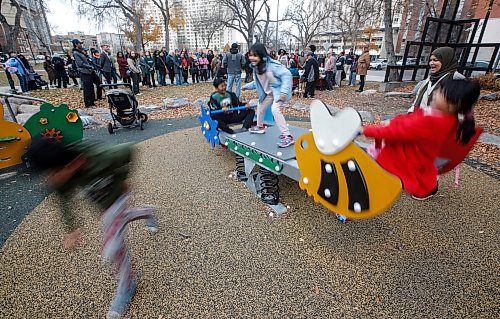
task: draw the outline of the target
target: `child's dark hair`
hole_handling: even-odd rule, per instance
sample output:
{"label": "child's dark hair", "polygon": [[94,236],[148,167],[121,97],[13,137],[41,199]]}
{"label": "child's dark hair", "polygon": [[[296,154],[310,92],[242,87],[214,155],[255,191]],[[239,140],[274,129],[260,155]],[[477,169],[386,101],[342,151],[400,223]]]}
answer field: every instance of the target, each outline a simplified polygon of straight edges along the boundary
{"label": "child's dark hair", "polygon": [[222,78],[215,78],[213,82],[213,86],[216,88],[218,88],[218,87],[221,83],[225,83],[225,80]]}
{"label": "child's dark hair", "polygon": [[259,74],[263,74],[266,70],[266,61],[263,59],[269,56],[265,47],[262,43],[257,43],[253,44],[249,51],[250,54],[257,56],[261,59],[257,66],[257,73]]}
{"label": "child's dark hair", "polygon": [[25,156],[34,169],[44,170],[66,166],[68,164],[80,155],[80,154],[64,144],[37,137],[33,139]]}
{"label": "child's dark hair", "polygon": [[463,119],[460,123],[457,130],[457,140],[466,145],[475,133],[475,123],[473,115],[473,107],[480,95],[480,86],[478,82],[474,80],[464,79],[457,80],[455,79],[449,79],[441,85],[441,90],[446,101],[454,106],[457,114],[463,114]]}

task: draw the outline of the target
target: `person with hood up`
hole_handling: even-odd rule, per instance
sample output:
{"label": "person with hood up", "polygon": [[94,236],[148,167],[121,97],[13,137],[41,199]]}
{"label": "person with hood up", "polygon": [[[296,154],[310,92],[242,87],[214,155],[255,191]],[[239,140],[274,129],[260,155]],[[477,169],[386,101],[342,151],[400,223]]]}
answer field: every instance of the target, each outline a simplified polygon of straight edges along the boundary
{"label": "person with hood up", "polygon": [[[227,87],[228,91],[234,92],[239,99],[241,92],[241,76],[242,70],[245,65],[245,59],[243,55],[239,52],[237,43],[233,43],[231,47],[230,52],[224,55],[222,63],[223,67],[227,68],[228,79],[227,83]],[[236,91],[233,91],[233,83],[237,84],[236,85]]]}
{"label": "person with hood up", "polygon": [[52,59],[52,66],[53,64],[55,78],[54,82],[55,84],[57,80],[57,88],[61,88],[61,84],[63,88],[67,88],[68,83],[69,79],[66,72],[64,60],[57,54],[54,54],[53,58]]}

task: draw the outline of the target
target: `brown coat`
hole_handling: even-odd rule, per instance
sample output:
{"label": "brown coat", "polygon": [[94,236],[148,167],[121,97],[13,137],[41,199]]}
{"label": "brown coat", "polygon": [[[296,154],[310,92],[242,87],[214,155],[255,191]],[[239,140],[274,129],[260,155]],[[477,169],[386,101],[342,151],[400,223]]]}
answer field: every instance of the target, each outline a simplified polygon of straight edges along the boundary
{"label": "brown coat", "polygon": [[369,52],[365,52],[359,57],[358,62],[357,74],[360,75],[367,75],[367,72],[370,65],[371,60],[370,57]]}

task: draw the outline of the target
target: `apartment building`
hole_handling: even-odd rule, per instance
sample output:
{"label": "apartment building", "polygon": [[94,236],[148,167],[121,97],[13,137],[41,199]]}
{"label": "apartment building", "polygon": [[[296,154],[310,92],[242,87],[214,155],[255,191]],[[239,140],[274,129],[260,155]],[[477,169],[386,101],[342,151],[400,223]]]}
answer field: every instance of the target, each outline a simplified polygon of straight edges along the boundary
{"label": "apartment building", "polygon": [[[206,44],[200,31],[203,26],[199,24],[200,17],[205,16],[213,11],[216,4],[204,1],[192,0],[173,0],[171,12],[171,19],[175,20],[175,26],[169,28],[169,47],[172,49],[179,48],[186,48],[192,50],[205,48]],[[164,40],[165,38],[163,24],[163,17],[160,11],[151,0],[144,2],[144,10],[146,18],[152,17],[155,23],[161,26],[161,36],[158,41],[147,45],[151,48],[157,48],[165,45]],[[210,42],[210,49],[221,49],[227,44],[232,32],[228,30],[223,30],[215,32]]]}
{"label": "apartment building", "polygon": [[[50,28],[47,22],[44,11],[39,0],[18,0],[23,12],[21,19],[21,31],[18,37],[16,45],[19,52],[31,55],[31,54],[35,55],[48,52],[51,43]],[[16,8],[10,5],[10,1],[3,1],[1,4],[1,11],[7,20],[7,24],[13,26],[16,13]],[[6,32],[8,32],[8,28],[6,24],[0,22],[0,50],[4,51],[4,48],[6,44]]]}

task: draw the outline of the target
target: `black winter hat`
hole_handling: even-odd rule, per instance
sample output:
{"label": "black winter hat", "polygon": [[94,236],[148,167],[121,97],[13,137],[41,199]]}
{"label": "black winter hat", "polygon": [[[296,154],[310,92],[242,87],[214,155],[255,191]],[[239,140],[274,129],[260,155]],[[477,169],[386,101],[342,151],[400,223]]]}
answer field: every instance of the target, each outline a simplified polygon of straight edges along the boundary
{"label": "black winter hat", "polygon": [[238,49],[238,44],[237,43],[233,43],[231,46],[232,49]]}

